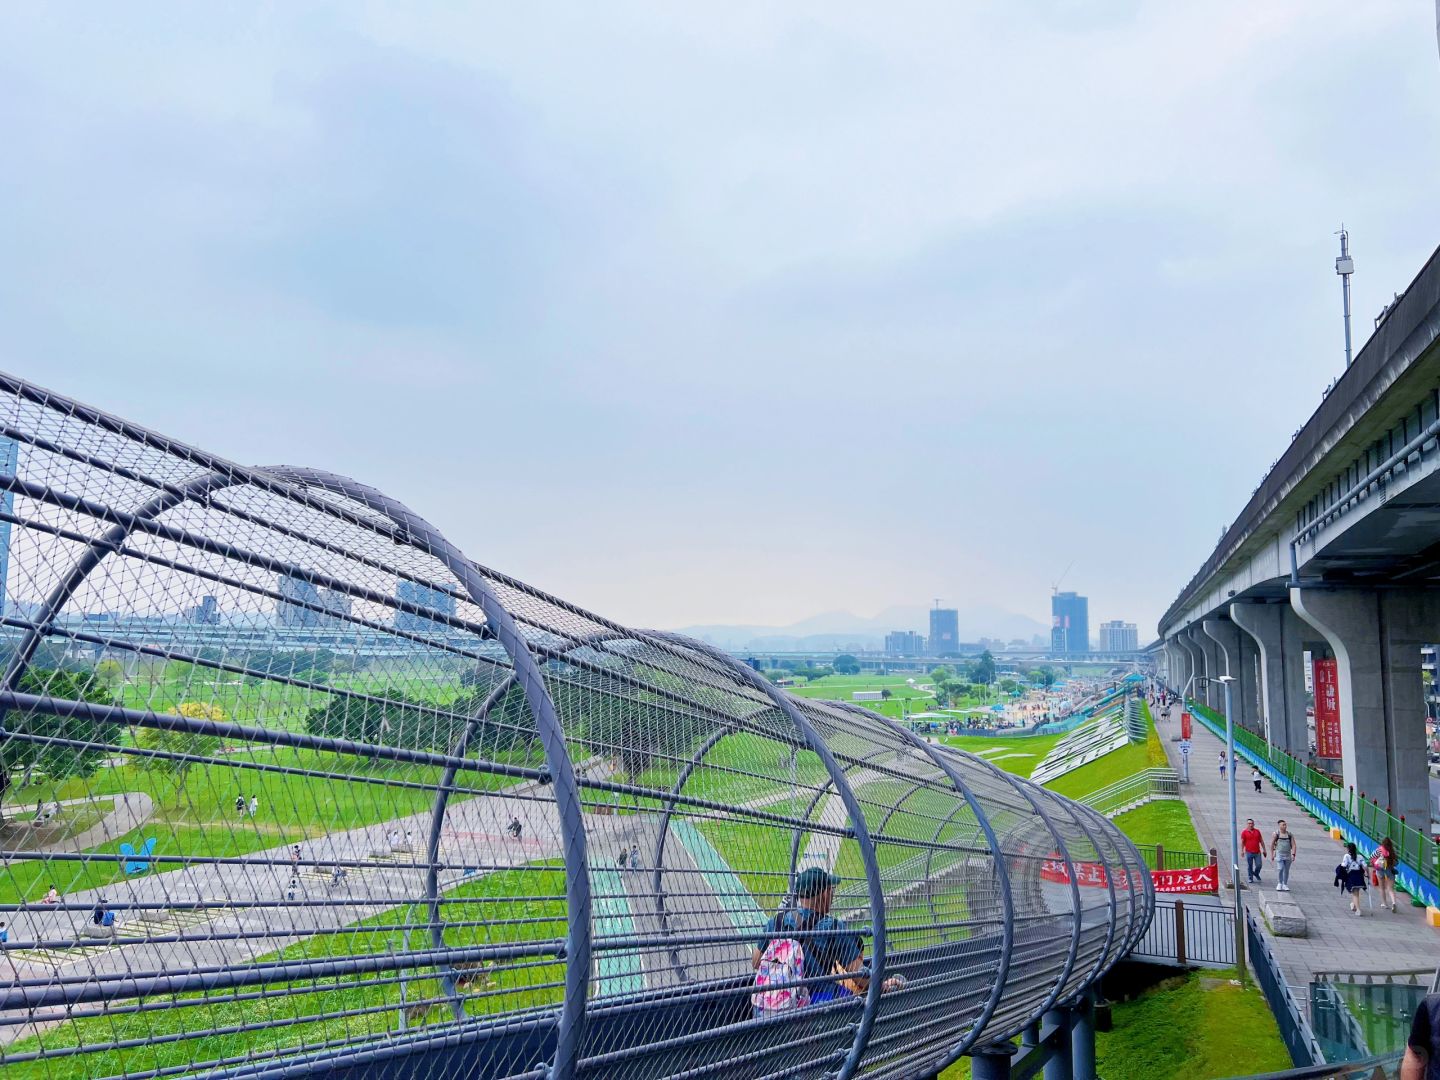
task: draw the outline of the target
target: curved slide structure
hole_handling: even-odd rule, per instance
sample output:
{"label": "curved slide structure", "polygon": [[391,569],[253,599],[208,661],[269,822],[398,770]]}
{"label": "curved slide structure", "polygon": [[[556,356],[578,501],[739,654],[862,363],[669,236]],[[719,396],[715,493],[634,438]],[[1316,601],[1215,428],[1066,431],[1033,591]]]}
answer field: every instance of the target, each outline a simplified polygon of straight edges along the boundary
{"label": "curved slide structure", "polygon": [[[1075,1003],[1148,929],[1154,892],[1138,852],[1105,818],[972,756],[945,750],[860,707],[791,697],[730,656],[678,635],[626,628],[480,565],[402,502],[351,479],[307,468],[239,466],[15,378],[0,376],[0,548],[4,548],[0,915],[10,925],[0,961],[0,1064],[8,1080],[38,1076],[644,1077],[917,1077],[1020,1033],[1049,1011]],[[861,947],[869,982],[834,1000],[759,1019],[751,1008],[752,950],[800,872],[814,865],[840,876],[832,914]],[[502,517],[506,487],[496,469],[458,496]],[[96,827],[122,794],[144,808],[116,836]]]}

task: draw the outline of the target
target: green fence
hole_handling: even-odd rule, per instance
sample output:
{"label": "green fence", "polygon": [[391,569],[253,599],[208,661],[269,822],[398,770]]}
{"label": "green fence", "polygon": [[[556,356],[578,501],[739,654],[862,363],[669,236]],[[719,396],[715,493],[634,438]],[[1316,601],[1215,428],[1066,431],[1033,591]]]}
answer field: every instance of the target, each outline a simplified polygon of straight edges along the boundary
{"label": "green fence", "polygon": [[[1368,855],[1383,837],[1390,836],[1400,858],[1399,882],[1409,893],[1431,905],[1440,906],[1440,848],[1431,837],[1364,794],[1346,788],[1331,777],[1312,768],[1288,754],[1269,745],[1261,736],[1237,726],[1234,731],[1236,751],[1263,770],[1274,784],[1327,826],[1338,827]],[[1192,700],[1186,706],[1195,718],[1219,738],[1225,738],[1225,719],[1220,713]]]}

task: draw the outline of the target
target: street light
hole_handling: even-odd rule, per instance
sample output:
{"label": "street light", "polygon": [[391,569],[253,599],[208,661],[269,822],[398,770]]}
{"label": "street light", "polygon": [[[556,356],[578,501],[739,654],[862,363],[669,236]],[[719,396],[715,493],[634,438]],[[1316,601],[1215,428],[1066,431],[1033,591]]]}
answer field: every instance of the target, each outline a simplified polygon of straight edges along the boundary
{"label": "street light", "polygon": [[1227,673],[1216,678],[1223,684],[1226,727],[1226,752],[1228,784],[1228,800],[1230,839],[1232,852],[1232,884],[1235,906],[1235,951],[1241,984],[1245,983],[1246,969],[1245,952],[1244,913],[1239,876],[1239,854],[1236,775],[1238,771],[1235,753],[1232,688],[1235,678]]}

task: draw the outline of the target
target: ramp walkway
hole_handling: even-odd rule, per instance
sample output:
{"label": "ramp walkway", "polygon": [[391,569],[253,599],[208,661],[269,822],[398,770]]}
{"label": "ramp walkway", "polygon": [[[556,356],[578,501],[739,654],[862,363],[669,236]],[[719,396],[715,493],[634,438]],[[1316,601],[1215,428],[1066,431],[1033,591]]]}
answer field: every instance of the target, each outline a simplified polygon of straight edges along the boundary
{"label": "ramp walkway", "polygon": [[[12,931],[0,954],[0,1067],[7,1080],[336,1077],[483,1076],[490,1080],[700,1077],[894,1078],[926,1075],[1064,1016],[1067,1034],[1100,978],[1147,932],[1155,895],[1140,852],[1102,816],[970,755],[938,748],[863,707],[793,698],[734,657],[682,636],[626,627],[477,563],[405,504],[361,482],[311,468],[241,466],[12,376],[0,375],[0,517],[10,531],[8,590],[32,599],[5,612],[9,664],[0,679],[0,747],[8,766],[63,747],[71,785],[88,797],[163,787],[154,777],[188,769],[185,799],[172,797],[143,824],[155,847],[130,874],[115,852],[1,851],[0,904]],[[794,931],[815,947],[858,948],[857,992],[773,1018],[753,1014],[751,954],[761,919],[794,899],[798,874],[814,862],[841,877],[839,923]],[[291,849],[257,829],[210,821],[208,812],[254,790],[298,820],[334,822]],[[118,942],[94,949],[82,935],[89,909],[101,898],[122,917]],[[504,519],[505,471],[495,470],[477,491]],[[39,899],[47,881],[69,882],[58,904]],[[97,676],[108,659],[119,662],[119,686]]]}

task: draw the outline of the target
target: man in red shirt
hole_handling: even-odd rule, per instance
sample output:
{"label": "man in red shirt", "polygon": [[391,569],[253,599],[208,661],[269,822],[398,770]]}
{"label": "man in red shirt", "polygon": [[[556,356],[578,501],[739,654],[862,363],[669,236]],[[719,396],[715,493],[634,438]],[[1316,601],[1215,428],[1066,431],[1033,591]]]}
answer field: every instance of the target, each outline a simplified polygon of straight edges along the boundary
{"label": "man in red shirt", "polygon": [[1247,882],[1258,883],[1261,879],[1261,870],[1266,852],[1266,847],[1261,832],[1256,828],[1254,818],[1246,820],[1246,828],[1240,832],[1240,842],[1246,860]]}

